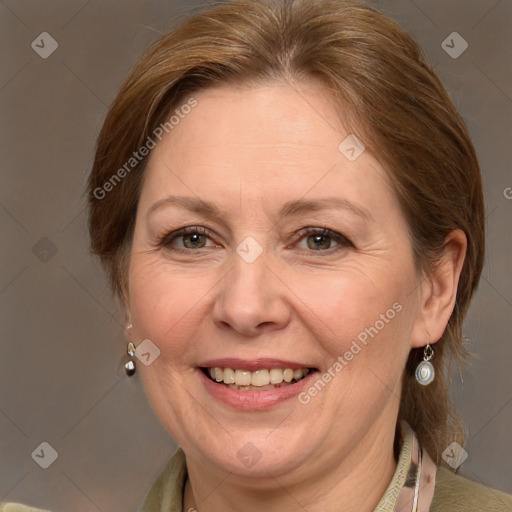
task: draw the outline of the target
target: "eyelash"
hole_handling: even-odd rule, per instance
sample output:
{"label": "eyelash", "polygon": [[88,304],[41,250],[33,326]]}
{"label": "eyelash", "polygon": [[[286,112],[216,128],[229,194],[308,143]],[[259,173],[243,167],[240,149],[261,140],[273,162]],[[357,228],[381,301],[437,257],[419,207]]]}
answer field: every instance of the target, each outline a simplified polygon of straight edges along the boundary
{"label": "eyelash", "polygon": [[[324,250],[317,251],[304,249],[309,252],[330,253],[349,247],[355,247],[350,240],[340,233],[331,230],[326,227],[322,228],[316,227],[306,227],[299,230],[296,234],[299,241],[310,235],[314,235],[327,236],[334,240],[338,245]],[[191,234],[198,234],[210,238],[210,230],[201,226],[190,226],[162,235],[159,239],[158,245],[172,251],[187,253],[203,248],[196,249],[179,247],[169,247],[172,241],[180,237]]]}
{"label": "eyelash", "polygon": [[[298,231],[297,234],[299,240],[309,235],[316,235],[327,236],[331,238],[335,241],[340,245],[347,246],[353,246],[353,244],[342,234],[329,229],[326,227],[321,228],[315,227],[305,227]],[[324,251],[318,251],[321,252],[326,252]]]}

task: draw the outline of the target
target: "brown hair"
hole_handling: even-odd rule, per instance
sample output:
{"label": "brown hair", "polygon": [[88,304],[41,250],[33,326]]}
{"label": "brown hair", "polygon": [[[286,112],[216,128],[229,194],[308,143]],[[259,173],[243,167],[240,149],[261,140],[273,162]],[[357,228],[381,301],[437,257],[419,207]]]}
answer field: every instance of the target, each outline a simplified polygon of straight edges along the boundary
{"label": "brown hair", "polygon": [[412,349],[404,373],[399,419],[408,421],[433,459],[440,463],[440,453],[453,441],[464,442],[465,430],[454,409],[446,379],[448,353],[452,353],[460,363],[468,353],[463,345],[462,325],[471,297],[477,286],[484,259],[484,203],[479,163],[466,126],[416,42],[395,23],[370,6],[351,0],[237,0],[194,15],[149,48],[126,79],[108,112],[98,139],[95,160],[89,179],[89,225],[92,251],[100,256],[109,276],[112,288],[119,297],[126,299],[127,267],[137,207],[147,155],[116,181],[111,180],[164,121],[168,120],[169,112],[187,100],[196,91],[217,85],[319,79],[330,88],[346,127],[359,137],[387,170],[409,226],[417,269],[427,276],[438,259],[446,237],[452,230],[461,229],[467,235],[468,248],[459,283],[455,307],[442,338],[436,345],[436,380],[425,388],[415,383],[414,370],[422,355],[422,349]]}

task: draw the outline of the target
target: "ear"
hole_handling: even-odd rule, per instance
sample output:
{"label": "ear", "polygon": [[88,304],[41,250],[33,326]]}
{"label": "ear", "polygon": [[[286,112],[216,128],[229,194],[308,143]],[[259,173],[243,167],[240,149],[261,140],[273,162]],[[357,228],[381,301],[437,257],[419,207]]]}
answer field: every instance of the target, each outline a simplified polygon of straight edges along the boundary
{"label": "ear", "polygon": [[419,288],[419,306],[418,315],[415,322],[411,338],[411,347],[416,348],[424,346],[428,343],[432,344],[438,341],[444,332],[455,306],[458,284],[466,253],[467,245],[467,238],[462,230],[458,229],[451,232],[446,238],[440,258],[431,274],[424,277]]}

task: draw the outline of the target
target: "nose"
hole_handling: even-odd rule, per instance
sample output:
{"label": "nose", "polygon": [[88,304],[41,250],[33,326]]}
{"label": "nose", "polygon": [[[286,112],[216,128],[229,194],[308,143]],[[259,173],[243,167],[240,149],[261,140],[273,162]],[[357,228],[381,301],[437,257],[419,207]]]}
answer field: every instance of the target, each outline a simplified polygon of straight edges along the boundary
{"label": "nose", "polygon": [[284,328],[290,321],[291,311],[286,297],[289,290],[279,276],[277,271],[270,268],[268,259],[263,252],[254,262],[248,263],[236,253],[233,255],[234,263],[232,268],[221,282],[212,312],[213,320],[217,327],[226,330],[231,330],[248,337],[254,337],[267,332]]}

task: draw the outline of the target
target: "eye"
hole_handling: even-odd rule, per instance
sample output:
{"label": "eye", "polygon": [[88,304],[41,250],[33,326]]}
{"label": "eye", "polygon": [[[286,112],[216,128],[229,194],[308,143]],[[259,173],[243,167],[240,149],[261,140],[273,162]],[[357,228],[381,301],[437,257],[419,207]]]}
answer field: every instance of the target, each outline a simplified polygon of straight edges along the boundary
{"label": "eye", "polygon": [[[180,251],[186,251],[211,247],[220,247],[210,239],[210,232],[207,228],[200,226],[189,226],[163,235],[159,240],[159,245],[169,250]],[[343,235],[327,228],[311,227],[307,227],[300,230],[297,234],[300,240],[298,244],[299,248],[303,244],[302,249],[309,250],[315,252],[330,252],[340,250],[349,247],[353,247],[353,244]]]}
{"label": "eye", "polygon": [[353,247],[353,245],[346,237],[341,234],[327,228],[307,227],[299,231],[298,235],[301,239],[298,245],[305,241],[306,247],[304,248],[318,252],[322,252],[339,250],[348,247]]}
{"label": "eye", "polygon": [[210,239],[208,229],[200,226],[189,226],[169,233],[164,236],[158,244],[172,250],[202,249],[203,248],[217,246],[212,242],[209,246],[207,243]]}

